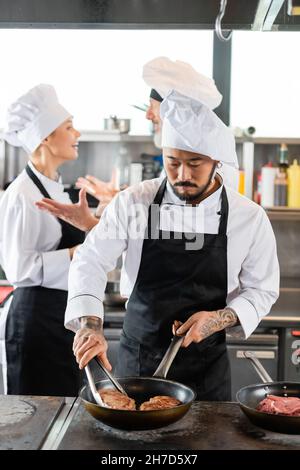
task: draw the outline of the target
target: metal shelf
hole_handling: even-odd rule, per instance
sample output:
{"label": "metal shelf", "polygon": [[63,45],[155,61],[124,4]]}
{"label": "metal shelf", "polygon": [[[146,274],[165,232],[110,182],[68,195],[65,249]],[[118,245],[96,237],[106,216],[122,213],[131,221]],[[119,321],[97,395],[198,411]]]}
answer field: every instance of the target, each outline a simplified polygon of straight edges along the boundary
{"label": "metal shelf", "polygon": [[[138,135],[121,133],[118,131],[112,131],[86,130],[82,130],[81,133],[80,141],[89,142],[121,142],[119,141],[128,142],[152,142],[154,137],[150,134],[146,135]],[[300,138],[282,137],[236,137],[235,139],[237,144],[241,143],[250,142],[256,144],[260,144],[279,145],[282,143],[289,145],[300,145]]]}
{"label": "metal shelf", "polygon": [[[118,131],[90,130],[80,130],[81,134],[80,141],[85,142],[149,142],[153,142],[153,135],[149,134],[145,135],[138,135],[121,133]],[[253,138],[244,136],[246,137],[235,137],[236,144],[241,144],[249,142],[256,144],[279,145],[282,143],[289,145],[300,145],[300,138],[284,137],[253,137]],[[0,143],[4,141],[0,137]],[[0,129],[0,135],[2,130]]]}
{"label": "metal shelf", "polygon": [[137,135],[121,133],[118,131],[109,131],[87,130],[81,131],[81,136],[79,140],[81,142],[131,142],[135,143],[142,142],[153,142],[153,137],[151,134],[147,135]]}
{"label": "metal shelf", "polygon": [[252,137],[254,138],[248,137],[236,137],[235,139],[237,144],[241,144],[247,142],[251,142],[255,144],[256,144],[279,145],[283,143],[287,145],[300,145],[300,138],[284,137]]}
{"label": "metal shelf", "polygon": [[300,209],[284,207],[273,207],[271,208],[267,208],[265,209],[267,213],[270,220],[277,221],[283,220],[292,221],[300,221]]}

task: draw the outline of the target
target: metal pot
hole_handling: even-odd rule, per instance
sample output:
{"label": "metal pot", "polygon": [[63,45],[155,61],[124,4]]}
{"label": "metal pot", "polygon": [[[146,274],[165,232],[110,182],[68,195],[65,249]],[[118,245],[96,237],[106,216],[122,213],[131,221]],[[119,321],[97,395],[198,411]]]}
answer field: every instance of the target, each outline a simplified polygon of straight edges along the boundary
{"label": "metal pot", "polygon": [[117,116],[113,115],[108,118],[104,118],[104,130],[113,131],[118,131],[121,133],[128,133],[130,130],[130,119],[125,119],[121,118],[121,119],[117,118]]}

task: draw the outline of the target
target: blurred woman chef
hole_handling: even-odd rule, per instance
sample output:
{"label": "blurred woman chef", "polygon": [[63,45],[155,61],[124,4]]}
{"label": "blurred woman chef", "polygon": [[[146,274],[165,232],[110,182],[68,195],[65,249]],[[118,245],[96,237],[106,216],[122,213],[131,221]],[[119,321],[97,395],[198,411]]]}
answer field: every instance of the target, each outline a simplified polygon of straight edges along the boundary
{"label": "blurred woman chef", "polygon": [[9,281],[15,288],[12,301],[8,312],[5,331],[6,367],[6,385],[8,394],[72,396],[77,395],[81,377],[72,352],[73,334],[64,328],[64,315],[67,299],[67,282],[70,263],[76,246],[84,241],[84,232],[53,216],[38,209],[34,203],[43,197],[52,198],[65,203],[70,201],[57,170],[62,164],[76,160],[78,155],[78,140],[80,133],[73,127],[72,116],[58,101],[56,93],[53,86],[42,84],[33,88],[11,105],[8,110],[6,127],[3,137],[10,144],[24,149],[30,157],[26,167],[7,189],[0,202],[0,263]]}

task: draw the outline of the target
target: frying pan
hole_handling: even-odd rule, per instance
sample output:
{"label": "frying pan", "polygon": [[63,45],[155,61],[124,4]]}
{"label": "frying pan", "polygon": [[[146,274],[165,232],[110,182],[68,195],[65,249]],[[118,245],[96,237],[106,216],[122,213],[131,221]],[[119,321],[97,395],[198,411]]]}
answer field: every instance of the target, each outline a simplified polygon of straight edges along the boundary
{"label": "frying pan", "polygon": [[277,432],[289,434],[300,434],[300,416],[287,416],[280,414],[274,414],[257,411],[256,408],[259,403],[270,394],[273,395],[288,397],[296,397],[300,398],[300,383],[292,382],[273,382],[271,378],[253,352],[249,351],[245,351],[244,356],[251,361],[254,367],[264,383],[255,385],[246,386],[238,391],[236,397],[241,409],[253,424],[266,429]]}
{"label": "frying pan", "polygon": [[181,401],[182,405],[167,409],[142,411],[138,410],[133,411],[112,409],[98,404],[99,402],[93,391],[101,389],[112,389],[111,379],[103,379],[94,383],[88,365],[87,368],[87,373],[89,384],[84,386],[79,393],[86,409],[94,418],[109,426],[120,429],[129,430],[140,430],[153,429],[166,426],[179,420],[187,413],[192,404],[195,399],[196,395],[192,388],[178,382],[167,380],[166,376],[171,365],[181,345],[183,337],[174,336],[170,346],[157,369],[152,377],[135,377],[117,378],[118,381],[125,390],[129,397],[133,398],[138,405],[157,395],[166,395],[171,396]]}

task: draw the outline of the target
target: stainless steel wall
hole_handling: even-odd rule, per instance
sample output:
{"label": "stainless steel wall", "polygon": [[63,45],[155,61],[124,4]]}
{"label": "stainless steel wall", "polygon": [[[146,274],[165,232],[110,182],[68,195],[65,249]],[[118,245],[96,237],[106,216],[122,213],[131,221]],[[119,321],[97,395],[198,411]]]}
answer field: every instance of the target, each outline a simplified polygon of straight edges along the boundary
{"label": "stainless steel wall", "polygon": [[121,146],[124,146],[127,150],[131,161],[136,162],[141,161],[140,157],[142,153],[146,153],[155,155],[159,155],[161,153],[150,141],[142,142],[81,142],[79,148],[79,157],[77,161],[65,165],[61,168],[61,172],[64,182],[69,184],[75,182],[78,176],[83,176],[87,174],[93,175],[101,179],[108,181],[110,178],[114,162],[117,157]]}
{"label": "stainless steel wall", "polygon": [[[73,184],[79,176],[90,174],[104,180],[109,180],[114,162],[114,160],[117,156],[121,145],[127,148],[129,158],[135,162],[140,161],[140,154],[145,153],[155,155],[159,155],[160,151],[155,147],[149,138],[143,142],[139,140],[130,142],[80,142],[78,159],[74,162],[70,162],[61,167],[60,170],[65,184]],[[0,161],[0,187],[3,188],[4,183],[11,182],[24,168],[27,161],[27,156],[23,150],[6,144],[5,147],[5,154]]]}

